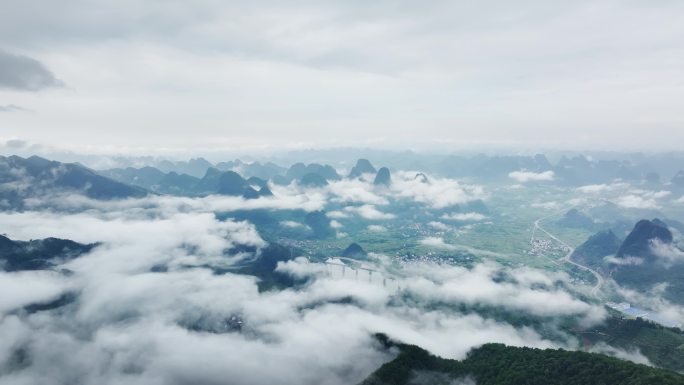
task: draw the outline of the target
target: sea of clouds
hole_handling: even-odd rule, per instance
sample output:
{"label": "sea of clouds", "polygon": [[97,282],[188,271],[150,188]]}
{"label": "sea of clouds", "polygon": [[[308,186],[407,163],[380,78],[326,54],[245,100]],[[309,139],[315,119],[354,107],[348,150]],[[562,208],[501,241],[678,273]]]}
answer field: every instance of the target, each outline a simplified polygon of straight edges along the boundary
{"label": "sea of clouds", "polygon": [[[325,187],[273,186],[274,196],[248,200],[238,197],[214,196],[191,198],[150,195],[141,199],[97,201],[75,194],[55,194],[27,199],[25,211],[0,211],[1,230],[13,239],[24,240],[57,237],[98,245],[91,252],[48,271],[0,272],[0,307],[0,383],[15,384],[63,383],[105,384],[356,384],[396,354],[381,348],[372,335],[381,332],[395,339],[420,346],[443,357],[463,359],[471,348],[493,341],[510,345],[578,349],[581,342],[560,327],[564,319],[586,328],[601,322],[607,314],[602,304],[587,299],[588,289],[576,286],[567,274],[522,267],[507,267],[488,261],[467,268],[426,263],[406,265],[392,280],[397,284],[389,288],[373,281],[334,278],[322,265],[300,258],[278,264],[277,271],[306,283],[278,290],[260,291],[257,277],[224,272],[248,262],[255,256],[238,245],[260,250],[268,245],[251,222],[218,219],[214,212],[251,209],[315,211],[335,207],[326,214],[333,220],[354,217],[369,221],[368,231],[387,231],[374,221],[394,219],[394,214],[384,209],[391,203],[405,200],[437,211],[488,197],[483,188],[454,180],[430,177],[427,182],[410,172],[395,172],[391,186],[374,186],[370,175],[357,180],[332,181]],[[483,312],[463,310],[476,307],[520,314],[542,321],[545,331],[529,325],[513,324]],[[468,249],[435,236],[420,240],[423,246],[442,250]],[[649,362],[637,352],[623,352],[607,346],[598,346],[594,349],[640,362]],[[444,214],[444,219],[471,222],[487,218],[473,212]],[[31,310],[30,305],[48,303],[63,298],[72,299],[63,306],[39,311]],[[449,225],[433,221],[430,225],[439,230],[450,229]],[[376,255],[380,271],[390,258]],[[305,226],[297,222],[282,221],[284,228]],[[596,188],[585,188],[588,195]]]}
{"label": "sea of clouds", "polygon": [[[279,273],[308,278],[305,285],[260,293],[256,277],[229,273],[216,274],[214,268],[228,268],[244,263],[247,253],[236,251],[239,244],[263,249],[267,244],[250,222],[217,219],[212,210],[231,208],[237,198],[191,198],[151,197],[133,201],[98,202],[73,196],[63,201],[72,211],[38,210],[0,213],[4,233],[14,239],[65,238],[99,245],[89,253],[49,271],[0,273],[0,290],[6,294],[0,302],[0,383],[16,384],[57,383],[108,384],[342,384],[357,383],[393,356],[376,344],[372,334],[380,332],[407,343],[416,344],[444,357],[463,358],[471,348],[489,342],[542,347],[578,348],[578,342],[571,336],[550,339],[531,327],[510,324],[472,312],[458,311],[458,304],[499,307],[544,318],[553,326],[555,318],[573,317],[586,326],[600,321],[605,315],[602,306],[577,299],[567,275],[523,268],[509,269],[489,262],[471,268],[424,265],[407,266],[398,279],[400,290],[360,280],[343,280],[327,275],[320,265],[301,258],[279,264]],[[301,202],[285,194],[276,200],[243,201],[256,207],[293,207]],[[53,310],[29,311],[26,306],[67,297],[74,300]],[[310,209],[319,209],[313,200]],[[504,272],[510,279],[499,279]]]}

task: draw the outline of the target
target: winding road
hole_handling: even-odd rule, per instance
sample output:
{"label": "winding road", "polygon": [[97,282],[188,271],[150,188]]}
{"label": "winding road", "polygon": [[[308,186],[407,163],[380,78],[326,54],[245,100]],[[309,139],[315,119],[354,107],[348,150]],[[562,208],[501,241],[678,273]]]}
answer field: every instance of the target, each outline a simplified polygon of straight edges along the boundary
{"label": "winding road", "polygon": [[559,265],[566,262],[575,266],[583,270],[589,271],[590,273],[594,275],[597,281],[596,285],[591,290],[591,294],[594,296],[598,296],[599,292],[605,281],[603,277],[597,271],[579,263],[572,261],[571,257],[575,249],[563,241],[540,226],[540,222],[558,214],[555,214],[538,219],[534,222],[534,226],[532,240],[534,239],[534,235],[537,230],[541,231],[552,239],[560,243],[560,244],[569,251],[565,256],[558,261],[545,257],[554,263]]}

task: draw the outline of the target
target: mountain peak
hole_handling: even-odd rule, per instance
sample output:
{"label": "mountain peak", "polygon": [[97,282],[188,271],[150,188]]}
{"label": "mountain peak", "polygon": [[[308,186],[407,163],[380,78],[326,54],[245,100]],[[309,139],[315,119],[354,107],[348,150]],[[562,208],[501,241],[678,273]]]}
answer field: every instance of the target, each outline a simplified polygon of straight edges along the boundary
{"label": "mountain peak", "polygon": [[672,184],[678,187],[684,187],[684,170],[680,170],[672,177],[671,182]]}
{"label": "mountain peak", "polygon": [[615,254],[620,247],[621,243],[620,239],[614,234],[612,230],[603,230],[589,237],[586,241],[576,248],[572,255],[572,259],[581,262],[594,266],[598,266],[602,264],[604,257]]}
{"label": "mountain peak", "polygon": [[369,160],[362,158],[358,159],[356,165],[352,169],[349,174],[349,178],[357,178],[366,173],[371,173],[375,174],[377,171],[373,166]]}
{"label": "mountain peak", "polygon": [[300,180],[300,185],[308,187],[323,187],[328,185],[328,181],[322,176],[316,173],[306,173]]}
{"label": "mountain peak", "polygon": [[342,252],[342,256],[348,258],[365,258],[367,255],[366,251],[358,244],[356,243],[352,243]]}
{"label": "mountain peak", "polygon": [[378,170],[374,182],[375,185],[380,185],[389,186],[391,183],[391,176],[390,171],[387,167],[383,167]]}
{"label": "mountain peak", "polygon": [[630,256],[639,257],[653,257],[653,253],[651,249],[651,241],[656,240],[668,244],[673,241],[673,235],[664,222],[656,218],[652,220],[641,220],[637,222],[633,229],[621,245],[616,255],[619,259]]}

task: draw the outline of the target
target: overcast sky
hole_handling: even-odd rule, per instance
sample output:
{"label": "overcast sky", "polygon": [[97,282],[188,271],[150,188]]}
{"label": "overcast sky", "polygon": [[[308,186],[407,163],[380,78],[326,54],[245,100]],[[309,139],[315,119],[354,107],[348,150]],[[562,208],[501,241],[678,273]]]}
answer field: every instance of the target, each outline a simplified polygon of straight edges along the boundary
{"label": "overcast sky", "polygon": [[556,147],[580,149],[680,149],[684,139],[684,0],[609,1],[486,0],[474,1],[318,1],[120,0],[24,0],[3,2],[0,17],[0,141],[15,139],[86,152],[208,151],[229,148],[297,148],[310,146],[443,147],[495,146]]}

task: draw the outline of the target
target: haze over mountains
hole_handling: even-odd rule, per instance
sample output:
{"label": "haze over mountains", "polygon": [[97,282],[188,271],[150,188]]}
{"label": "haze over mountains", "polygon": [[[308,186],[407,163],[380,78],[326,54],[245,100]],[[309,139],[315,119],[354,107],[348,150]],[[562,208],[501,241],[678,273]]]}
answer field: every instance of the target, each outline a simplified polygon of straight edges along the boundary
{"label": "haze over mountains", "polygon": [[[567,157],[563,156],[552,164],[544,155],[526,156],[491,156],[479,155],[470,157],[456,156],[422,156],[414,154],[399,158],[389,153],[377,152],[376,157],[385,159],[386,163],[402,169],[412,169],[452,177],[475,177],[487,180],[522,179],[529,177],[553,180],[560,184],[582,186],[616,180],[631,181],[647,184],[651,187],[668,186],[679,191],[684,191],[684,179],[680,178],[684,173],[677,165],[682,163],[675,153],[669,156],[655,155],[646,155],[617,156],[623,160],[611,160],[605,159],[593,160],[582,155]],[[340,176],[335,168],[329,165],[314,163],[296,163],[289,167],[269,163],[236,161],[211,163],[203,158],[196,158],[186,162],[178,161],[147,161],[148,166],[135,168],[107,169],[100,171],[105,175],[130,184],[139,184],[147,186],[161,182],[165,175],[172,173],[178,174],[177,178],[185,178],[189,176],[200,179],[206,175],[208,169],[213,167],[221,171],[236,171],[245,178],[254,177],[265,180],[275,178],[276,183],[288,183],[293,180],[299,180],[307,174],[316,174],[328,180],[338,180]],[[351,178],[357,177],[363,173],[376,173],[377,171],[367,159],[362,159],[358,164],[348,163],[352,170],[348,172]],[[553,173],[543,174],[549,171]]]}
{"label": "haze over mountains", "polygon": [[94,199],[108,199],[138,197],[143,197],[147,193],[142,189],[118,182],[102,176],[91,170],[75,164],[67,164],[48,160],[38,157],[23,158],[16,156],[0,157],[0,179],[3,188],[0,192],[0,200],[8,205],[19,204],[25,199],[41,195],[63,192],[77,192]]}
{"label": "haze over mountains", "polygon": [[[106,162],[99,158],[82,158],[86,163],[97,165],[116,163],[129,165],[135,168],[140,168],[144,165],[154,167],[165,173],[172,171],[201,178],[206,172],[207,168],[213,166],[223,171],[230,170],[236,171],[245,177],[255,176],[264,179],[269,179],[276,175],[286,174],[290,164],[300,163],[287,178],[293,179],[301,178],[306,172],[302,172],[307,163],[320,163],[321,159],[327,159],[330,165],[349,173],[359,158],[369,159],[374,163],[384,164],[392,169],[415,170],[453,177],[475,176],[475,169],[482,178],[507,178],[510,172],[524,170],[537,173],[553,170],[555,179],[570,183],[581,183],[585,184],[602,183],[613,179],[650,181],[662,184],[671,184],[682,188],[682,181],[675,177],[682,169],[681,165],[684,160],[684,155],[679,153],[657,154],[627,153],[566,153],[554,151],[547,155],[540,154],[531,156],[523,155],[478,154],[460,155],[433,154],[426,152],[398,152],[373,150],[337,149],[317,151],[299,151],[275,157],[269,162],[252,161],[233,161],[212,163],[203,158],[198,158],[188,161],[176,161],[156,160],[152,158],[105,158]],[[327,179],[335,179],[334,175],[317,170],[309,170],[322,175]],[[99,165],[96,169],[105,169]],[[302,163],[302,159],[309,160]]]}
{"label": "haze over mountains", "polygon": [[[1,352],[0,376],[15,382],[39,383],[49,378],[86,383],[168,382],[173,383],[221,383],[227,369],[242,376],[236,383],[317,383],[448,383],[455,380],[479,384],[545,380],[540,373],[559,363],[576,369],[558,384],[604,379],[637,383],[682,383],[684,334],[677,326],[684,315],[681,242],[682,214],[678,181],[653,176],[665,172],[642,161],[593,161],[583,157],[551,161],[541,156],[459,157],[407,168],[362,158],[346,160],[344,168],[334,161],[279,163],[233,161],[212,163],[200,158],[132,167],[95,170],[76,163],[63,163],[38,157],[0,157],[0,216],[6,235],[0,236],[0,286],[22,295],[0,302],[0,329],[11,341]],[[608,305],[622,301],[641,307],[644,317],[633,317]],[[251,364],[265,360],[276,364],[269,371]],[[74,372],[63,372],[65,366],[80,368]],[[121,360],[112,364],[111,351]]]}
{"label": "haze over mountains", "polygon": [[684,384],[684,70],[684,1],[291,1],[25,0],[3,2],[0,8],[0,385],[319,385]]}
{"label": "haze over mountains", "polygon": [[573,257],[583,260],[588,264],[604,271],[606,275],[611,276],[619,284],[636,290],[645,293],[658,284],[665,285],[662,290],[665,298],[676,303],[684,304],[684,283],[682,279],[684,272],[684,253],[675,244],[673,235],[667,224],[657,218],[652,220],[642,220],[636,223],[633,229],[622,241],[610,230],[602,231],[591,237],[574,251]]}

